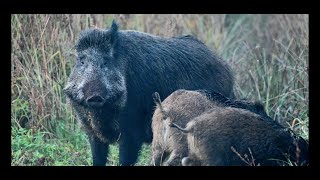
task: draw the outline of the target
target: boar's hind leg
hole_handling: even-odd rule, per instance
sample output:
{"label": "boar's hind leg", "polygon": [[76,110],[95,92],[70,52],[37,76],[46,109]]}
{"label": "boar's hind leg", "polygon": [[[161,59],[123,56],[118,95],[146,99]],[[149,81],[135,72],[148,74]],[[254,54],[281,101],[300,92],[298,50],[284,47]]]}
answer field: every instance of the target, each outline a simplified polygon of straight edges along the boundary
{"label": "boar's hind leg", "polygon": [[180,166],[181,164],[181,160],[179,154],[177,154],[175,150],[171,152],[169,157],[168,159],[164,164],[164,166]]}
{"label": "boar's hind leg", "polygon": [[93,160],[93,166],[105,166],[106,164],[107,159],[108,151],[109,144],[108,143],[104,143],[99,140],[96,136],[91,136],[89,139],[91,147],[91,149]]}
{"label": "boar's hind leg", "polygon": [[189,156],[183,158],[181,162],[182,166],[201,166],[201,162],[200,161],[194,154],[190,154]]}
{"label": "boar's hind leg", "polygon": [[136,133],[132,133],[124,132],[123,133],[121,136],[119,146],[119,152],[120,158],[119,156],[120,165],[123,166],[127,166],[134,165],[137,159],[138,155],[138,153],[142,145],[142,141],[141,138],[137,138],[137,134]]}

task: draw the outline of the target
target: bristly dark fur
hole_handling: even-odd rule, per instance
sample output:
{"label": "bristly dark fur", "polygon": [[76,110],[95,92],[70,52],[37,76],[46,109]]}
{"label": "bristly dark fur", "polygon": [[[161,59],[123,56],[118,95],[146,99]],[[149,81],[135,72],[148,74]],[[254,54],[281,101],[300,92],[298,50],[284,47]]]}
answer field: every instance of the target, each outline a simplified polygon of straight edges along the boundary
{"label": "bristly dark fur", "polygon": [[268,116],[265,110],[263,105],[258,101],[251,101],[244,99],[240,99],[231,98],[227,97],[220,93],[216,91],[210,90],[202,90],[198,91],[201,92],[205,94],[208,98],[216,102],[217,102],[226,107],[230,107],[239,108],[243,109],[248,110],[257,114],[261,116],[261,120],[262,119],[274,124],[274,127],[276,127],[280,125],[278,123],[272,123],[274,122],[274,120]]}
{"label": "bristly dark fur", "polygon": [[80,33],[80,36],[76,46],[77,51],[80,52],[88,48],[99,49],[99,51],[103,52],[109,49],[113,46],[114,46],[116,41],[117,41],[118,35],[118,25],[113,20],[111,28],[109,30],[97,29],[89,29],[84,31]]}

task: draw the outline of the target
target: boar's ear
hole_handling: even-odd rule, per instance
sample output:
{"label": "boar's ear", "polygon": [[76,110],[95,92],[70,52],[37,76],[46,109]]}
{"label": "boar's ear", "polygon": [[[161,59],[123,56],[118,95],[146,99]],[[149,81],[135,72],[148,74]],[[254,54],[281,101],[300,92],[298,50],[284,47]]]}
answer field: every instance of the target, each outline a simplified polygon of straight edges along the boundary
{"label": "boar's ear", "polygon": [[116,22],[115,21],[114,19],[112,22],[112,24],[110,30],[110,38],[111,36],[110,41],[110,43],[113,45],[116,43],[118,35],[118,26]]}

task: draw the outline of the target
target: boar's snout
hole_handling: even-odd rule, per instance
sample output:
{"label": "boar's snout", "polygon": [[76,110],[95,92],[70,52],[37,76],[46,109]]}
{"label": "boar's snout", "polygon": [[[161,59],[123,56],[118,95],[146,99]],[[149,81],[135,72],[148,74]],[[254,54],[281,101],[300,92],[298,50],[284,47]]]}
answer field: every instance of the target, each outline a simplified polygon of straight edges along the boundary
{"label": "boar's snout", "polygon": [[106,101],[107,100],[100,95],[96,94],[94,95],[93,95],[87,98],[86,101],[87,104],[92,107],[102,107],[105,103]]}
{"label": "boar's snout", "polygon": [[105,104],[107,100],[107,96],[108,92],[105,86],[101,81],[97,80],[87,82],[83,87],[82,90],[84,94],[84,100],[88,106],[95,108],[96,107],[101,107]]}

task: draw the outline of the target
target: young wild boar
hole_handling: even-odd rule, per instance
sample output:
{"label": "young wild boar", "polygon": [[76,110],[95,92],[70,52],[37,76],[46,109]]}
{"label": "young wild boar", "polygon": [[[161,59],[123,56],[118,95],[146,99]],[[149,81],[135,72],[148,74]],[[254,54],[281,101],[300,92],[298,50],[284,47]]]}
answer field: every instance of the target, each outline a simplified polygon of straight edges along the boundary
{"label": "young wild boar", "polygon": [[182,158],[188,156],[188,149],[186,135],[178,130],[167,126],[166,122],[171,121],[176,123],[181,126],[185,126],[191,119],[198,116],[207,110],[216,106],[218,104],[211,100],[202,93],[197,91],[177,90],[169,96],[161,103],[160,97],[158,93],[154,93],[154,100],[157,106],[152,119],[152,129],[153,133],[152,150],[152,164],[155,165],[177,165],[175,166],[181,165]]}
{"label": "young wild boar", "polygon": [[[308,146],[307,142],[300,137],[296,136],[293,132],[284,128],[279,125],[275,125],[275,121],[272,122],[259,115],[243,109],[227,107],[215,107],[205,112],[188,123],[185,129],[174,123],[169,122],[170,126],[175,127],[187,134],[187,140],[189,148],[189,156],[182,159],[182,165],[187,166],[232,166],[255,165],[267,166],[270,165],[284,165],[289,160],[300,165],[305,165],[309,164]],[[248,162],[240,157],[245,154],[252,155],[254,162]]]}
{"label": "young wild boar", "polygon": [[261,104],[257,102],[253,102],[241,100],[236,100],[228,98],[217,92],[213,91],[192,91],[180,89],[174,92],[162,102],[158,93],[154,93],[154,100],[157,106],[154,113],[152,120],[153,139],[152,144],[152,165],[181,165],[182,158],[188,155],[188,148],[186,136],[185,134],[176,129],[168,127],[166,123],[170,121],[175,123],[180,126],[184,126],[191,120],[209,109],[217,107],[224,107],[226,106],[243,108],[253,112],[262,116],[267,116]]}
{"label": "young wild boar", "polygon": [[151,122],[153,108],[152,93],[157,92],[164,98],[176,90],[184,88],[192,90],[196,89],[215,90],[228,97],[234,97],[233,90],[234,78],[228,66],[204,44],[192,36],[166,38],[140,32],[128,30],[118,30],[118,25],[114,22],[109,30],[95,29],[89,29],[81,33],[76,45],[77,55],[77,60],[67,82],[64,91],[75,110],[78,118],[84,127],[89,138],[93,159],[93,165],[106,165],[109,144],[119,141],[120,165],[133,165],[136,161],[140,149],[143,142],[148,142],[152,141]]}

